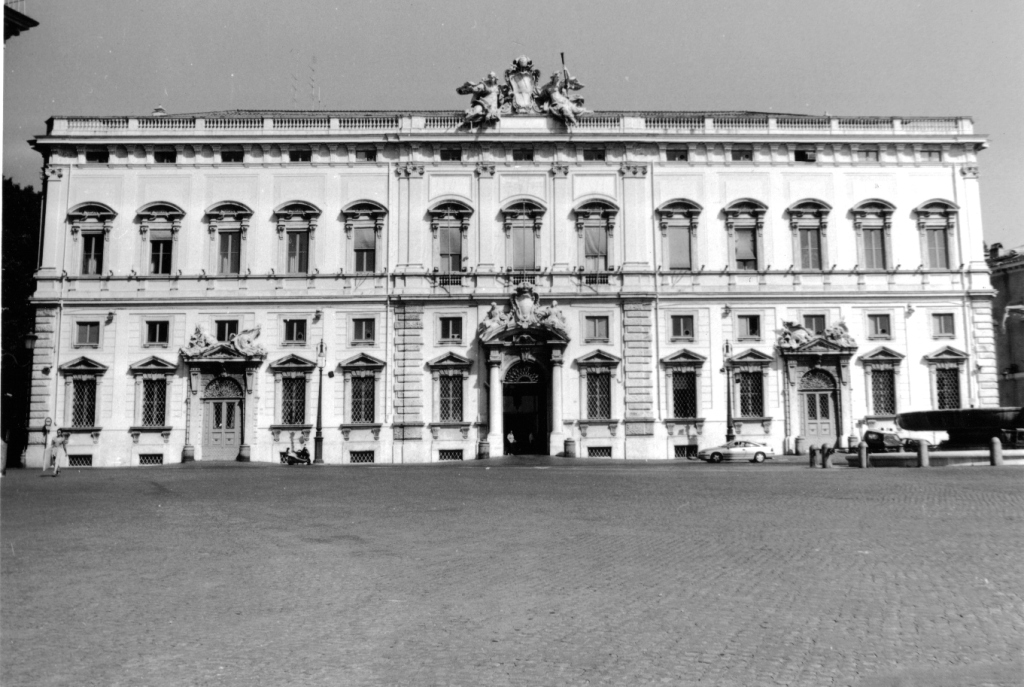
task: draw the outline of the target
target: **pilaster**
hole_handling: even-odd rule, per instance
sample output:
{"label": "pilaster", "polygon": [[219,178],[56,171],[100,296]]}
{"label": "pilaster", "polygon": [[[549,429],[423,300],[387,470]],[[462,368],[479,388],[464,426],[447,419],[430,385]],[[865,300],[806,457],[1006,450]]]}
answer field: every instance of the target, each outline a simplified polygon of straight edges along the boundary
{"label": "pilaster", "polygon": [[394,417],[393,423],[396,458],[395,462],[429,462],[429,444],[423,441],[424,378],[422,349],[424,344],[423,333],[423,305],[399,304],[395,310],[395,348]]}
{"label": "pilaster", "polygon": [[56,277],[61,273],[61,267],[58,263],[60,252],[60,246],[64,238],[61,233],[64,226],[64,218],[67,212],[66,201],[66,185],[63,180],[69,169],[62,166],[45,165],[43,172],[43,182],[45,186],[45,199],[42,253],[40,257],[40,266],[37,272],[37,278]]}
{"label": "pilaster", "polygon": [[664,442],[658,443],[655,436],[654,375],[652,300],[627,300],[623,306],[624,392],[625,410],[625,458],[648,458],[658,456]]}
{"label": "pilaster", "polygon": [[969,370],[968,374],[975,373],[978,407],[999,407],[999,390],[995,348],[995,336],[992,315],[992,301],[990,297],[971,298],[971,310],[973,345],[972,356],[974,360],[973,370]]}

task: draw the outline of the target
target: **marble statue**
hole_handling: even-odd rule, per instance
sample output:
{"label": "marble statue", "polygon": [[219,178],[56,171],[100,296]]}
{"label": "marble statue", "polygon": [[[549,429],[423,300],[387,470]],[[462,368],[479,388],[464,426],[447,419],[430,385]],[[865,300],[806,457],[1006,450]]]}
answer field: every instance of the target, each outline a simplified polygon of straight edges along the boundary
{"label": "marble statue", "polygon": [[778,348],[796,348],[815,337],[814,333],[802,325],[791,321],[783,321],[783,329],[779,330],[777,341]]}
{"label": "marble statue", "polygon": [[248,357],[257,356],[265,356],[267,353],[266,349],[260,344],[255,342],[261,332],[261,326],[257,325],[255,328],[243,331],[239,333],[231,340],[230,344],[240,355]]}
{"label": "marble statue", "polygon": [[507,311],[493,301],[487,315],[477,329],[482,339],[488,339],[504,330],[516,328],[531,329],[545,329],[553,332],[564,338],[568,338],[568,327],[564,314],[557,306],[557,301],[553,301],[550,306],[538,306],[539,296],[534,292],[532,284],[520,284],[510,298]]}
{"label": "marble statue", "polygon": [[591,112],[582,106],[584,101],[579,97],[570,97],[569,90],[581,90],[584,86],[574,77],[569,76],[567,71],[564,75],[557,72],[552,74],[549,82],[538,89],[537,101],[542,110],[551,114],[562,121],[566,125],[579,123],[576,117]]}
{"label": "marble statue", "polygon": [[857,343],[852,337],[844,320],[838,320],[836,323],[826,328],[821,336],[827,340],[845,347],[857,347]]}
{"label": "marble statue", "polygon": [[467,82],[462,86],[456,89],[460,95],[472,95],[471,107],[465,111],[463,124],[470,127],[477,126],[484,126],[500,121],[501,95],[502,90],[498,83],[497,75],[491,71],[484,80],[476,83]]}
{"label": "marble statue", "polygon": [[197,325],[193,334],[191,337],[187,346],[181,349],[182,356],[193,357],[199,356],[217,344],[216,338],[209,334],[202,325]]}

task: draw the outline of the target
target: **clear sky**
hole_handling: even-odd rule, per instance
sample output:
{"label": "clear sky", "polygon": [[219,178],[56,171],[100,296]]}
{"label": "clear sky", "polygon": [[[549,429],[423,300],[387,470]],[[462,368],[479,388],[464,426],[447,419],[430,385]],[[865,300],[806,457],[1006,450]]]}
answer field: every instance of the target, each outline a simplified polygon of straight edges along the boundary
{"label": "clear sky", "polygon": [[500,74],[518,54],[528,54],[545,75],[559,67],[559,52],[565,52],[570,71],[584,83],[587,106],[596,109],[748,110],[847,115],[972,115],[977,131],[991,136],[991,148],[981,154],[981,184],[986,238],[1009,246],[1024,243],[1024,225],[1018,217],[1024,186],[1024,33],[1024,1],[790,0],[503,0],[28,0],[24,11],[41,25],[7,42],[4,67],[4,174],[38,188],[41,158],[26,145],[51,115],[146,114],[160,104],[170,113],[240,108],[291,109],[463,109],[467,104],[454,87],[494,70]]}

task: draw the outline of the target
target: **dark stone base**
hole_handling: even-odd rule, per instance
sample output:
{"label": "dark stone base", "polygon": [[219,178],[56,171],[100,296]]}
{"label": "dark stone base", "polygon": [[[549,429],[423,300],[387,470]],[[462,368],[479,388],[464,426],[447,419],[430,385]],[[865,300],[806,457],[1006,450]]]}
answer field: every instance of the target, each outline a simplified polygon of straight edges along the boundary
{"label": "dark stone base", "polygon": [[181,461],[182,463],[191,462],[195,462],[195,447],[191,445],[187,445],[182,448]]}
{"label": "dark stone base", "polygon": [[239,448],[239,452],[237,458],[236,457],[237,462],[250,462],[251,454],[251,447],[248,445],[241,445]]}

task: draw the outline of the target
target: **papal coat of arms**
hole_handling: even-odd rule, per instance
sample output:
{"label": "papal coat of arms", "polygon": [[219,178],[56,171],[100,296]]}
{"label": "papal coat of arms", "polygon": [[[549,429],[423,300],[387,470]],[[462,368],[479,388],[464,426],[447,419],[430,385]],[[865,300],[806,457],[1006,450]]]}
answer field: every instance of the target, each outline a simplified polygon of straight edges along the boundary
{"label": "papal coat of arms", "polygon": [[541,112],[535,101],[536,91],[540,76],[540,70],[534,68],[532,60],[523,54],[514,60],[511,68],[504,71],[507,99],[502,111],[518,114],[530,114]]}

